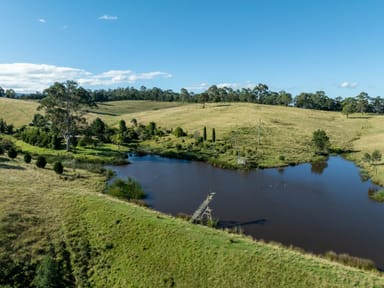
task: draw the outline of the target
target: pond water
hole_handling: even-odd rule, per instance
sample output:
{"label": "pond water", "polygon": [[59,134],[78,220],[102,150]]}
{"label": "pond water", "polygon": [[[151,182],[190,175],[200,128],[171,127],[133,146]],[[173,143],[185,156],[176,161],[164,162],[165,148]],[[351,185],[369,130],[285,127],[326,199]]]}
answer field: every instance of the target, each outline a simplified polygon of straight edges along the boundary
{"label": "pond water", "polygon": [[323,253],[329,251],[340,253],[347,253],[354,256],[372,259],[380,269],[384,269],[384,254],[382,250],[384,241],[384,204],[376,203],[368,198],[368,188],[381,188],[368,181],[363,182],[360,177],[358,168],[351,162],[339,157],[330,157],[328,161],[318,165],[304,164],[293,167],[248,171],[223,170],[201,162],[171,159],[155,156],[130,156],[129,160],[132,164],[121,166],[106,166],[117,173],[117,177],[124,178],[131,177],[140,182],[148,196],[146,202],[154,209],[174,215],[181,213],[192,214],[211,191],[217,192],[210,206],[213,210],[213,217],[220,219],[220,225],[227,227],[241,227],[245,234],[251,235],[257,239],[280,242],[286,245],[293,245],[314,253]]}

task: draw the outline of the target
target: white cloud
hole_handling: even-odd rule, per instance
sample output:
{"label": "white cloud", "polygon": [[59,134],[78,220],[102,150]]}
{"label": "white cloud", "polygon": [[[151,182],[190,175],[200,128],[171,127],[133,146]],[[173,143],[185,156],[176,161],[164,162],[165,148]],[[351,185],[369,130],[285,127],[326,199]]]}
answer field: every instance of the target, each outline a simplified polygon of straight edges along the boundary
{"label": "white cloud", "polygon": [[188,87],[184,88],[188,90],[194,90],[192,91],[199,90],[204,90],[208,89],[210,85],[206,83],[199,83],[201,84],[192,85]]}
{"label": "white cloud", "polygon": [[187,90],[198,91],[207,90],[210,86],[215,85],[219,88],[223,88],[225,87],[235,89],[249,88],[251,89],[258,85],[255,84],[255,83],[248,81],[247,82],[241,83],[232,83],[226,82],[228,83],[209,84],[204,82],[196,85],[192,85],[188,87],[186,87]]}
{"label": "white cloud", "polygon": [[355,82],[351,82],[345,81],[339,84],[340,89],[341,88],[352,88],[352,89],[357,87],[359,85]]}
{"label": "white cloud", "polygon": [[106,14],[104,15],[99,17],[98,19],[101,20],[116,20],[119,18],[116,16],[106,15]]}
{"label": "white cloud", "polygon": [[63,82],[67,80],[72,80],[76,81],[83,86],[108,86],[128,84],[132,84],[140,80],[150,80],[156,78],[169,78],[173,76],[168,73],[159,71],[139,73],[129,70],[112,70],[96,74],[90,72],[85,70],[69,67],[61,67],[53,65],[26,63],[14,63],[10,64],[0,64],[0,86],[7,89],[11,88],[20,93],[27,93],[31,92],[42,91],[47,88],[55,82]]}
{"label": "white cloud", "polygon": [[39,17],[38,22],[45,24],[46,22],[46,20],[42,18],[40,18]]}
{"label": "white cloud", "polygon": [[216,87],[223,88],[225,87],[230,88],[237,89],[239,86],[239,84],[237,83],[221,83],[216,85],[218,86]]}

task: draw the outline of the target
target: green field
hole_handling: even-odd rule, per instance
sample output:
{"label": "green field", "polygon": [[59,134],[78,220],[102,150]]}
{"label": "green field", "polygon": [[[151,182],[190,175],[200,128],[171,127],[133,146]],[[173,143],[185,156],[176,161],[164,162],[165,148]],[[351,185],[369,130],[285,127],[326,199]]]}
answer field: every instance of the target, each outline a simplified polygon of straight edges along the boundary
{"label": "green field", "polygon": [[0,182],[2,186],[0,193],[0,216],[1,222],[0,244],[0,258],[2,269],[14,262],[23,261],[32,267],[53,249],[57,252],[55,258],[59,262],[67,259],[72,271],[72,284],[78,287],[337,287],[384,287],[384,279],[378,272],[361,270],[348,267],[306,254],[275,245],[256,242],[246,237],[196,225],[106,196],[101,193],[104,186],[104,177],[82,170],[67,169],[62,177],[56,175],[49,166],[45,169],[38,169],[32,164],[23,164],[19,155],[18,159],[10,161],[5,157],[0,158]]}
{"label": "green field", "polygon": [[[82,161],[112,161],[115,153],[120,154],[115,145],[107,144],[94,148],[78,148],[75,154],[35,147],[16,140],[18,147],[35,155],[40,154],[64,159],[66,169],[63,176],[56,175],[49,164],[47,169],[37,169],[34,164],[23,164],[21,155],[15,160],[10,160],[5,156],[0,156],[0,244],[0,282],[9,271],[20,271],[15,281],[23,288],[34,274],[41,260],[49,254],[61,265],[68,287],[225,287],[384,287],[384,279],[380,273],[352,268],[277,245],[255,242],[249,238],[196,225],[109,197],[102,193],[106,182],[105,176],[70,166],[73,157]],[[190,104],[131,101],[101,103],[99,109],[88,114],[89,120],[99,117],[113,127],[123,118],[128,124],[132,118],[145,125],[152,121],[164,129],[170,130],[180,126],[190,135],[201,133],[205,125],[210,139],[212,127],[216,130],[217,143],[207,143],[198,153],[217,155],[219,160],[228,163],[234,163],[238,154],[250,159],[256,156],[259,164],[266,167],[305,162],[313,159],[314,152],[310,145],[312,132],[317,129],[324,129],[330,137],[332,148],[352,152],[345,155],[365,168],[377,183],[384,184],[384,166],[379,163],[374,167],[361,162],[363,154],[375,150],[384,151],[384,139],[383,116],[357,114],[347,118],[340,113],[241,103],[223,104]],[[0,117],[18,127],[29,123],[38,106],[36,102],[0,98]],[[155,151],[175,151],[176,144],[182,147],[193,146],[194,139],[190,136],[179,138],[170,135],[141,143],[142,147]]]}
{"label": "green field", "polygon": [[[366,152],[371,153],[376,149],[384,152],[384,128],[382,124],[384,116],[380,115],[356,114],[352,115],[348,118],[340,113],[301,109],[290,107],[271,106],[245,103],[235,103],[185,104],[169,102],[135,101],[118,101],[99,104],[99,109],[95,110],[87,115],[89,121],[98,117],[102,118],[108,125],[117,126],[121,119],[125,120],[128,125],[133,118],[145,125],[152,121],[164,129],[173,129],[179,126],[192,135],[198,132],[202,136],[203,127],[207,126],[208,138],[210,138],[212,127],[216,130],[217,145],[208,147],[206,152],[212,154],[215,159],[235,166],[238,154],[262,167],[270,167],[307,162],[313,160],[314,152],[310,144],[313,130],[324,129],[329,136],[333,148],[339,151],[355,151],[346,156],[362,167],[366,169],[375,182],[384,185],[384,165],[369,166],[361,160]],[[18,127],[30,122],[37,106],[37,102],[15,100],[2,98],[0,102],[1,117]],[[169,147],[172,152],[178,143],[184,148],[193,142],[192,138],[178,139],[171,137],[143,143],[148,149],[156,151]]]}
{"label": "green field", "polygon": [[[372,153],[375,149],[384,152],[384,116],[380,115],[354,114],[348,118],[338,112],[331,112],[301,109],[290,107],[270,106],[244,103],[212,104],[188,104],[171,108],[128,113],[121,113],[121,106],[116,110],[112,110],[117,116],[103,118],[111,125],[116,125],[120,119],[124,119],[128,124],[133,117],[139,122],[146,124],[153,121],[163,128],[171,129],[180,126],[191,135],[197,131],[202,135],[202,128],[206,125],[209,139],[212,127],[216,129],[216,137],[219,143],[214,149],[222,149],[226,145],[230,145],[232,149],[218,154],[217,158],[225,162],[235,163],[237,154],[250,158],[258,158],[259,165],[265,167],[272,167],[290,164],[307,162],[313,160],[314,152],[310,144],[313,131],[320,129],[324,129],[330,138],[332,148],[341,151],[354,151],[345,155],[367,171],[375,182],[384,185],[384,165],[370,166],[361,160],[365,152]],[[146,143],[149,147],[162,149],[167,146],[174,147],[178,142],[184,146],[193,141],[187,139],[182,143],[177,139],[171,137]],[[137,102],[124,101],[125,105],[137,105]],[[150,105],[143,102],[139,102],[143,105]],[[100,112],[104,108],[100,106]],[[258,144],[260,134],[260,146]]]}

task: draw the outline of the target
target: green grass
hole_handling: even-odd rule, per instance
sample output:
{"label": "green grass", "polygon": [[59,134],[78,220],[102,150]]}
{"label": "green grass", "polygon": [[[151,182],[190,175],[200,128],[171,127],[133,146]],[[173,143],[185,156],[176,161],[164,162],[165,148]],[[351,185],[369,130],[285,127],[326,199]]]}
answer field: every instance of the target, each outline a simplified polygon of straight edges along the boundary
{"label": "green grass", "polygon": [[384,202],[384,190],[380,190],[369,194],[369,197],[374,200],[378,202]]}
{"label": "green grass", "polygon": [[31,122],[35,113],[38,113],[36,108],[40,105],[35,101],[30,101],[11,99],[0,97],[0,118],[4,119],[8,124],[13,124],[17,128],[26,125]]}
{"label": "green grass", "polygon": [[42,155],[46,156],[53,161],[56,160],[78,160],[81,162],[104,163],[121,163],[125,154],[128,150],[128,148],[123,146],[118,147],[117,145],[111,144],[101,144],[101,143],[96,146],[77,147],[72,152],[67,152],[64,150],[57,150],[46,148],[39,147],[31,145],[20,140],[15,139],[7,134],[2,137],[12,140],[16,144],[17,148],[23,151],[35,156]]}
{"label": "green grass", "polygon": [[[310,144],[313,131],[320,129],[324,129],[330,138],[331,148],[335,151],[354,151],[345,155],[359,166],[365,169],[375,183],[384,185],[384,165],[370,166],[362,160],[364,153],[371,153],[375,150],[384,151],[384,136],[383,115],[354,114],[348,118],[338,112],[331,112],[244,103],[217,104],[213,103],[205,104],[204,109],[202,104],[185,104],[170,102],[132,101],[102,102],[98,109],[88,115],[89,120],[100,117],[110,125],[117,126],[120,120],[124,119],[128,126],[132,118],[137,119],[139,123],[147,124],[152,121],[164,129],[173,129],[180,126],[191,135],[198,132],[201,136],[205,125],[207,129],[207,135],[210,140],[212,127],[216,129],[217,144],[203,149],[185,149],[194,140],[170,137],[145,143],[143,148],[150,150],[176,154],[180,152],[175,149],[177,144],[181,144],[187,154],[196,155],[201,158],[214,158],[219,166],[232,167],[237,166],[237,154],[245,158],[252,166],[273,167],[306,162],[313,160],[314,151]],[[17,127],[30,122],[38,104],[32,101],[28,101],[0,98],[0,109],[2,117],[9,123],[14,123]]]}
{"label": "green grass", "polygon": [[[314,151],[310,144],[313,131],[320,129],[325,130],[331,141],[331,148],[336,151],[355,151],[345,156],[366,170],[374,182],[384,185],[384,165],[370,166],[362,160],[364,153],[371,153],[375,150],[384,151],[384,136],[383,115],[354,114],[347,118],[339,112],[331,112],[244,103],[217,104],[213,103],[205,104],[204,109],[202,104],[185,104],[170,102],[132,101],[102,102],[98,109],[88,115],[89,120],[100,117],[110,125],[117,126],[120,120],[124,119],[128,126],[131,119],[135,118],[140,123],[147,124],[152,121],[156,122],[157,126],[167,129],[173,129],[180,126],[191,135],[198,132],[202,136],[204,126],[207,126],[207,135],[210,140],[212,127],[216,129],[217,145],[202,150],[198,149],[183,149],[190,154],[202,154],[202,158],[208,158],[213,157],[220,166],[233,167],[237,166],[237,155],[244,157],[252,166],[271,167],[307,162],[313,160]],[[9,123],[14,123],[17,127],[30,122],[38,104],[32,101],[28,101],[0,98],[0,109],[2,117]],[[176,144],[185,146],[193,140],[185,139],[183,144],[182,139],[169,137],[165,139],[144,143],[146,149],[176,154]]]}
{"label": "green grass", "polygon": [[54,247],[64,247],[69,254],[76,286],[105,287],[315,287],[384,287],[384,279],[378,272],[359,270],[276,245],[255,242],[250,238],[196,225],[101,194],[104,187],[104,178],[100,175],[80,170],[65,169],[63,177],[56,175],[49,164],[46,169],[35,168],[33,164],[24,164],[19,156],[16,160],[6,161],[5,157],[0,158],[0,182],[3,186],[0,190],[0,243],[0,260],[6,255],[17,261],[25,261],[36,264]]}
{"label": "green grass", "polygon": [[[110,102],[106,102],[98,103],[98,109],[89,109],[89,118],[93,119],[97,117],[101,118],[111,123],[117,123],[116,117],[126,114],[130,114],[142,112],[156,111],[176,107],[182,106],[185,104],[178,102],[167,102],[145,101],[112,101]],[[126,120],[129,125],[129,122],[132,118]]]}

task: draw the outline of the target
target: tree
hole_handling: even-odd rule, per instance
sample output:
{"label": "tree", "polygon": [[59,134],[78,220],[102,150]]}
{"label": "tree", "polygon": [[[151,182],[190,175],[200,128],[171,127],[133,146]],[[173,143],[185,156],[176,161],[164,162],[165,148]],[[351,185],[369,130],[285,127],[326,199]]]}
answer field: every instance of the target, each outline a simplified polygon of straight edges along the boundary
{"label": "tree", "polygon": [[99,141],[104,142],[105,140],[106,125],[105,124],[100,118],[96,118],[91,124],[90,127],[90,131],[93,136],[96,136]]}
{"label": "tree", "polygon": [[378,113],[383,113],[384,111],[384,99],[379,96],[376,97],[372,99],[372,104],[373,112]]}
{"label": "tree", "polygon": [[25,163],[30,163],[32,159],[31,155],[27,152],[26,154],[25,152],[24,159]]}
{"label": "tree", "polygon": [[37,113],[35,114],[34,114],[32,122],[33,126],[43,128],[47,126],[47,122],[44,116],[38,113]]}
{"label": "tree", "polygon": [[155,122],[151,122],[147,125],[146,129],[147,129],[150,136],[152,136],[156,135],[156,124]]}
{"label": "tree", "polygon": [[18,153],[17,152],[15,148],[11,147],[8,151],[8,157],[12,159],[16,158]]}
{"label": "tree", "polygon": [[203,138],[205,142],[207,139],[207,133],[206,126],[204,126],[203,133]]}
{"label": "tree", "polygon": [[1,86],[0,89],[0,97],[4,97],[5,96],[5,92],[3,88]]}
{"label": "tree", "polygon": [[1,118],[0,119],[0,133],[5,133],[7,129],[7,125],[6,121]]}
{"label": "tree", "polygon": [[329,147],[330,145],[329,138],[324,130],[319,129],[313,132],[312,142],[316,149],[316,152],[319,153],[323,153],[328,154]]}
{"label": "tree", "polygon": [[369,153],[365,153],[363,156],[363,159],[361,159],[365,162],[370,163],[372,161],[372,157],[371,156]]}
{"label": "tree", "polygon": [[58,174],[62,174],[64,170],[64,168],[63,164],[59,161],[58,161],[54,163],[53,170]]}
{"label": "tree", "polygon": [[10,98],[15,98],[16,94],[16,92],[12,89],[7,89],[5,92],[5,97]]}
{"label": "tree", "polygon": [[190,95],[187,89],[183,88],[181,88],[180,93],[180,100],[183,102],[188,102],[190,97]]}
{"label": "tree", "polygon": [[111,138],[112,143],[116,144],[118,147],[118,149],[120,149],[120,145],[122,145],[124,141],[123,134],[119,133],[115,133],[117,134],[114,134]]}
{"label": "tree", "polygon": [[45,167],[47,163],[47,162],[44,156],[40,155],[40,157],[39,155],[36,161],[36,166],[39,168],[45,168]]}
{"label": "tree", "polygon": [[120,120],[119,123],[119,133],[121,134],[125,134],[127,132],[127,128],[126,123],[124,120]]}
{"label": "tree", "polygon": [[357,96],[356,97],[356,105],[357,111],[359,111],[361,113],[365,113],[367,110],[369,102],[369,98],[367,93],[363,92],[362,92]]}
{"label": "tree", "polygon": [[68,80],[68,81],[61,83],[57,82],[44,91],[45,96],[41,101],[39,108],[44,110],[47,118],[51,123],[53,131],[56,134],[62,135],[66,143],[66,150],[70,152],[71,138],[76,136],[81,123],[85,123],[83,116],[85,112],[84,109],[85,106],[93,107],[97,106],[93,100],[89,92],[83,88],[78,86],[76,82]]}
{"label": "tree", "polygon": [[286,92],[283,90],[278,93],[277,104],[278,105],[289,106],[292,102],[292,96],[291,94]]}
{"label": "tree", "polygon": [[374,150],[371,156],[371,160],[372,162],[377,164],[377,163],[381,161],[382,157],[382,153],[378,150]]}
{"label": "tree", "polygon": [[346,115],[347,118],[349,118],[349,114],[356,112],[356,100],[354,98],[348,97],[350,98],[346,98],[342,103],[342,113]]}
{"label": "tree", "polygon": [[212,142],[215,142],[216,140],[216,135],[215,128],[212,128]]}
{"label": "tree", "polygon": [[134,118],[132,119],[131,119],[130,123],[135,127],[139,126],[138,125],[138,123],[136,119]]}
{"label": "tree", "polygon": [[173,134],[177,137],[181,137],[186,136],[186,134],[181,127],[176,127],[174,131],[173,130]]}

